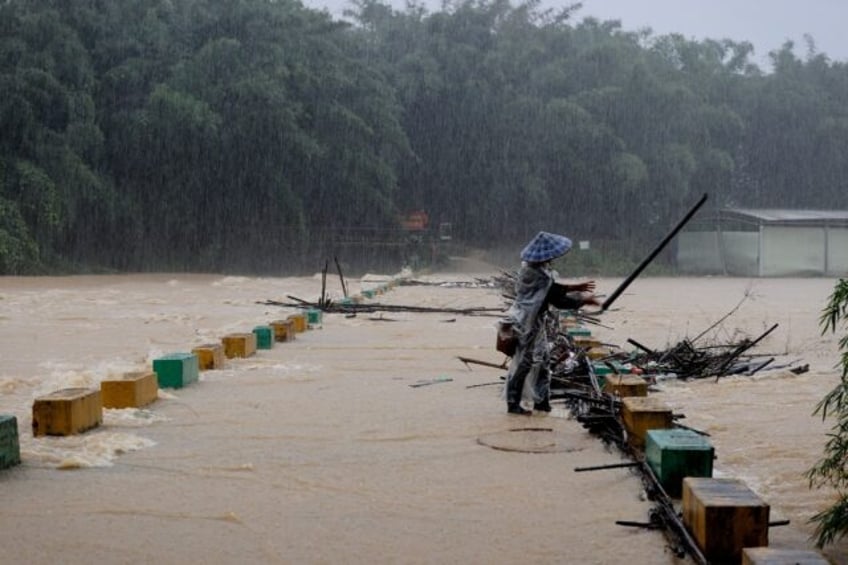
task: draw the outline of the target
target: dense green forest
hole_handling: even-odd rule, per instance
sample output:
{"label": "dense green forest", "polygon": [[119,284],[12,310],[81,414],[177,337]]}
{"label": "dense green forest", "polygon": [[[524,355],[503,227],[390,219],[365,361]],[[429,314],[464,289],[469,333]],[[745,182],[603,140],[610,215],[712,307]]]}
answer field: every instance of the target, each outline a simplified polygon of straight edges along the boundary
{"label": "dense green forest", "polygon": [[[0,274],[118,270],[289,273],[311,269],[334,253],[349,261],[367,261],[363,248],[378,254],[410,210],[426,210],[432,226],[450,222],[454,242],[479,247],[521,243],[541,228],[580,238],[621,242],[626,249],[653,242],[706,191],[712,206],[845,208],[848,179],[848,64],[832,61],[809,44],[803,60],[788,43],[771,52],[772,68],[764,70],[753,64],[751,44],[626,32],[615,22],[577,18],[578,4],[560,11],[542,11],[534,1],[513,6],[508,0],[459,1],[434,14],[415,4],[400,12],[374,0],[352,2],[350,24],[289,0],[6,0],[0,4]],[[365,247],[344,247],[350,241],[369,242]]]}

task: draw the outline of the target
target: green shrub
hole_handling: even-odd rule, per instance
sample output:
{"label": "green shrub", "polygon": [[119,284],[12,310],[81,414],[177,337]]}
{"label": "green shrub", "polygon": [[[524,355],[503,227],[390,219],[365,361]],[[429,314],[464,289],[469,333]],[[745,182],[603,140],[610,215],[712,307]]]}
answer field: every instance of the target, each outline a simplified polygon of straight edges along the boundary
{"label": "green shrub", "polygon": [[[832,506],[812,517],[811,522],[816,524],[815,536],[818,547],[832,543],[848,533],[848,470],[845,465],[848,460],[848,333],[844,333],[839,342],[841,377],[840,381],[816,407],[814,414],[820,414],[824,420],[830,415],[835,421],[824,450],[824,455],[807,474],[811,488],[830,486],[837,491],[839,498]],[[823,334],[848,330],[848,280],[840,278],[819,320]]]}

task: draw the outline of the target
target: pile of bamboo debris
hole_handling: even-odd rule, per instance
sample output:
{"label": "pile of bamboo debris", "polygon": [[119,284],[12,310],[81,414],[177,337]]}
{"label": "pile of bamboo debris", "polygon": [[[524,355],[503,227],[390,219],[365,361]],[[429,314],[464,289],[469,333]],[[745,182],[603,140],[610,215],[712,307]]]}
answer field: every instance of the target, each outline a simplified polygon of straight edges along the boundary
{"label": "pile of bamboo debris", "polygon": [[723,376],[734,375],[745,375],[750,376],[762,370],[787,368],[798,375],[809,370],[808,365],[791,367],[793,363],[774,365],[775,357],[747,354],[752,349],[777,328],[779,324],[775,324],[755,339],[744,338],[737,342],[700,346],[696,346],[694,340],[684,339],[662,351],[653,350],[631,339],[627,341],[640,350],[627,356],[626,361],[639,368],[644,374],[687,379],[706,378],[713,377],[717,380]]}
{"label": "pile of bamboo debris", "polygon": [[553,354],[550,370],[554,380],[587,382],[598,363],[609,369],[612,374],[627,373],[642,375],[651,383],[661,380],[713,378],[717,380],[724,376],[735,375],[751,376],[760,371],[786,369],[799,375],[810,370],[808,364],[795,366],[798,360],[782,364],[773,364],[776,357],[750,354],[750,350],[777,328],[776,324],[755,339],[744,338],[737,342],[697,346],[689,339],[684,339],[664,350],[651,349],[632,339],[626,340],[638,349],[628,353],[614,344],[608,344],[614,351],[592,363],[586,357],[585,352],[570,337],[560,333],[551,343]]}

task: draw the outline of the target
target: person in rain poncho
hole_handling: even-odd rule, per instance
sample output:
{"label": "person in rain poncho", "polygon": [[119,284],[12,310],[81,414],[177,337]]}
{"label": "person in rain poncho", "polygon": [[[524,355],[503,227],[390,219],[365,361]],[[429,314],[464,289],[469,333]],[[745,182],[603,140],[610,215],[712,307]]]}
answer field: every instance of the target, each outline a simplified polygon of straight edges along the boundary
{"label": "person in rain poncho", "polygon": [[592,293],[595,287],[594,280],[578,284],[561,284],[554,282],[555,275],[550,266],[551,261],[570,251],[572,243],[567,237],[542,231],[537,234],[521,252],[522,265],[517,278],[514,301],[502,322],[512,325],[518,338],[517,346],[509,367],[506,386],[506,396],[508,413],[528,415],[532,412],[522,406],[525,384],[528,378],[534,409],[538,411],[550,412],[550,374],[547,367],[550,356],[550,348],[545,329],[549,307],[575,310],[587,304],[601,305]]}

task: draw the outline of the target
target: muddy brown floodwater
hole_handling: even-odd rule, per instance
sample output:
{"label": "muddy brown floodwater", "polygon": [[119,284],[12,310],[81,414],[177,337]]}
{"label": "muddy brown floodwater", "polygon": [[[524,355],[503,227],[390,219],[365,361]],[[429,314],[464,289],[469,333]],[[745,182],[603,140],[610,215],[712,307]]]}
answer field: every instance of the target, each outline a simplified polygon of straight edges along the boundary
{"label": "muddy brown floodwater", "polygon": [[[254,278],[178,274],[0,279],[0,412],[18,416],[23,464],[0,472],[0,563],[533,563],[676,564],[662,533],[615,526],[615,520],[645,521],[651,504],[643,498],[640,479],[626,469],[576,474],[573,468],[621,461],[558,407],[549,416],[509,417],[500,396],[500,370],[461,364],[457,355],[499,363],[494,347],[494,318],[437,313],[326,314],[321,325],[247,359],[231,360],[224,369],[204,372],[197,383],[182,389],[161,391],[159,400],[145,409],[106,410],[102,427],[75,437],[33,438],[30,428],[33,399],[63,387],[96,386],[108,376],[151,367],[152,360],[287,316],[294,310],[259,303],[294,296],[314,302],[320,291],[320,277]],[[811,415],[816,403],[838,382],[836,337],[820,336],[817,321],[834,279],[646,278],[637,280],[603,318],[609,328],[594,331],[604,341],[624,345],[628,337],[657,349],[701,332],[743,300],[737,312],[704,339],[727,340],[758,334],[776,322],[780,327],[757,348],[785,362],[802,360],[811,370],[801,376],[777,369],[749,377],[660,382],[657,393],[692,427],[708,432],[716,449],[715,475],[740,478],[771,505],[772,519],[790,519],[790,525],[770,530],[772,547],[810,548],[808,518],[831,503],[835,493],[809,489],[803,474],[821,454],[829,424]],[[496,289],[401,286],[373,299],[382,303],[460,308],[501,306],[502,300]],[[486,278],[494,272],[433,274],[418,278],[435,282]],[[370,276],[348,281],[352,293],[378,286],[388,277]],[[825,551],[833,563],[848,562],[848,546],[843,542]],[[621,280],[599,279],[598,292],[611,292]]]}

